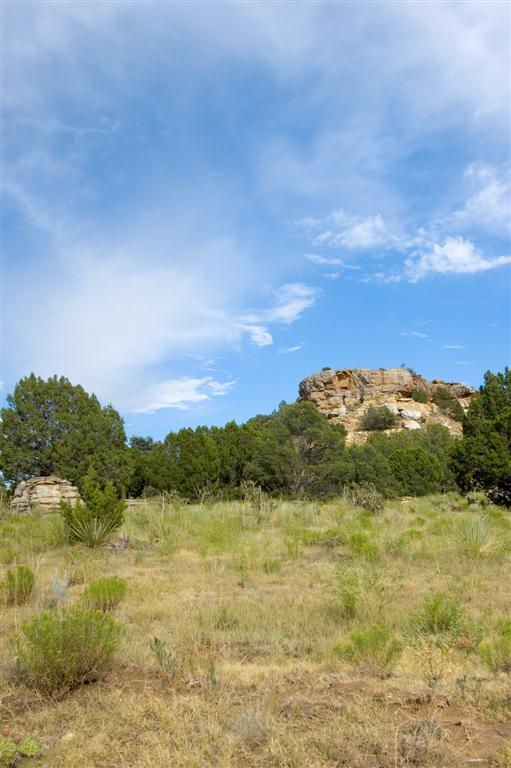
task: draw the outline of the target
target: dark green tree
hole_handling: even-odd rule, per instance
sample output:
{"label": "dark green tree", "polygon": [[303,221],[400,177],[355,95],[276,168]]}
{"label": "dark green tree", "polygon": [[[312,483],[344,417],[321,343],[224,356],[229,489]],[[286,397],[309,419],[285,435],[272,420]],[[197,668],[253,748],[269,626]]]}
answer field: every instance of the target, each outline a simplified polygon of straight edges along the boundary
{"label": "dark green tree", "polygon": [[473,398],[463,424],[463,437],[454,447],[452,453],[452,469],[457,483],[462,491],[483,490],[496,502],[511,507],[511,371],[506,367],[503,373],[486,373],[478,394]]}
{"label": "dark green tree", "polygon": [[344,427],[329,422],[311,402],[300,401],[290,405],[282,403],[278,411],[270,417],[259,417],[247,425],[253,441],[253,455],[246,468],[247,478],[254,480],[265,489],[298,495],[306,493],[324,494],[330,492],[339,484],[339,468],[342,462],[345,437]]}
{"label": "dark green tree", "polygon": [[74,386],[65,378],[51,377],[46,381],[32,374],[16,383],[13,394],[7,397],[7,407],[1,410],[0,449],[0,468],[5,482],[14,483],[34,476],[56,474],[80,485],[88,469],[93,467],[100,483],[112,482],[119,490],[129,484],[130,466],[123,421],[112,406],[102,407],[96,397],[88,394],[80,385]]}

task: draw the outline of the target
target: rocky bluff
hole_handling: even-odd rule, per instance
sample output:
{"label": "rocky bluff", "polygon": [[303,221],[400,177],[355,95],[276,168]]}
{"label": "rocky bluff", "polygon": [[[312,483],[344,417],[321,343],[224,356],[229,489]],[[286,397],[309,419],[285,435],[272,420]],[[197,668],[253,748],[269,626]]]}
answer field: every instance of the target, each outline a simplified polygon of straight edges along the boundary
{"label": "rocky bluff", "polygon": [[327,369],[306,378],[299,384],[299,399],[313,401],[320,411],[335,422],[343,424],[347,431],[347,443],[363,442],[369,433],[362,428],[362,420],[370,407],[386,407],[397,416],[394,429],[421,429],[431,423],[439,423],[445,426],[455,435],[461,435],[461,425],[433,401],[439,388],[445,395],[445,390],[466,410],[475,390],[463,384],[437,380],[429,381],[407,368],[377,369],[354,368],[350,369]]}

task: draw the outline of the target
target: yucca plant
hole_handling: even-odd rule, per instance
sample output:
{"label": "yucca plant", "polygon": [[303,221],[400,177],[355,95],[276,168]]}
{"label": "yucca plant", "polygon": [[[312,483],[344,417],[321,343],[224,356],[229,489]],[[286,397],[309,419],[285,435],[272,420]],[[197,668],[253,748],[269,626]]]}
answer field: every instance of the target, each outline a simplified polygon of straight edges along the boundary
{"label": "yucca plant", "polygon": [[489,529],[488,523],[484,515],[478,515],[462,520],[460,524],[459,533],[462,551],[468,557],[475,559],[481,558],[489,555],[496,545]]}
{"label": "yucca plant", "polygon": [[74,506],[67,503],[61,503],[61,513],[63,517],[69,542],[73,543],[77,542],[94,549],[104,544],[122,524],[124,520],[125,504],[124,498],[118,499],[114,486],[109,482],[103,490],[97,481],[94,472],[90,469],[84,480],[82,492],[85,502],[78,501]]}

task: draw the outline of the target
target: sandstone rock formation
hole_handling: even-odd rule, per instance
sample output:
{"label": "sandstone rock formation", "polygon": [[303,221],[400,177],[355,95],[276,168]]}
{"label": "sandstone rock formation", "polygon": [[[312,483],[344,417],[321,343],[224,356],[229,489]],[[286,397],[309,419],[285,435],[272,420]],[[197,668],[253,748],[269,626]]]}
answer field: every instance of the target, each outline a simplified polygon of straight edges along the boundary
{"label": "sandstone rock formation", "polygon": [[[457,399],[463,409],[467,409],[471,398],[475,393],[474,389],[459,383],[447,383],[441,380],[428,381],[421,376],[405,368],[380,369],[376,370],[361,368],[353,369],[327,369],[306,378],[299,384],[299,399],[313,401],[320,411],[335,422],[342,423],[347,431],[347,442],[352,443],[363,442],[369,434],[361,429],[361,421],[368,408],[386,406],[398,416],[398,423],[396,428],[419,429],[430,423],[441,423],[456,435],[461,435],[461,424],[444,413],[432,400],[437,389],[442,388],[447,389],[453,398]],[[428,402],[415,402],[411,394],[418,390],[424,392]]]}
{"label": "sandstone rock formation", "polygon": [[37,508],[44,511],[53,511],[58,509],[61,501],[65,501],[74,505],[80,497],[78,489],[68,481],[53,475],[51,476],[33,478],[27,481],[21,481],[16,488],[11,503],[11,508],[18,513],[26,512],[33,508]]}

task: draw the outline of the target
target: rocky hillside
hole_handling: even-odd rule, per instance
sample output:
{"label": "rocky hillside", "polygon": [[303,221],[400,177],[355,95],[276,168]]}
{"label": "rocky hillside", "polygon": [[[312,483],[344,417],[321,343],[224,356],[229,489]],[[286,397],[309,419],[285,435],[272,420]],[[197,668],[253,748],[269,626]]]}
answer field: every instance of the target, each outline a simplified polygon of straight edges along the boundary
{"label": "rocky hillside", "polygon": [[[363,420],[370,408],[388,408],[396,417],[393,429],[420,429],[431,423],[443,423],[454,435],[461,435],[461,422],[452,416],[457,402],[465,412],[475,391],[464,384],[435,380],[429,381],[412,371],[404,368],[378,369],[355,368],[351,369],[327,369],[306,378],[299,384],[299,399],[312,401],[329,418],[346,426],[348,443],[364,442],[370,432],[363,428]],[[449,396],[453,399],[449,405]]]}

